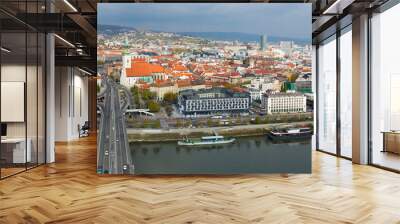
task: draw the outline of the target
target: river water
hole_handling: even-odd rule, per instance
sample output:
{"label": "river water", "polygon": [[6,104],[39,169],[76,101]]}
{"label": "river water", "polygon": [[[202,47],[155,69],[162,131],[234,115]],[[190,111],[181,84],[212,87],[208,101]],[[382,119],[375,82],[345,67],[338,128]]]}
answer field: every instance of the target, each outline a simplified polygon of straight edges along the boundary
{"label": "river water", "polygon": [[136,174],[229,174],[252,173],[311,173],[311,140],[300,142],[283,142],[279,143],[273,142],[264,136],[253,136],[251,137],[238,137],[234,143],[226,145],[210,146],[202,146],[188,147],[178,146],[176,142],[138,143],[130,143],[131,151]]}

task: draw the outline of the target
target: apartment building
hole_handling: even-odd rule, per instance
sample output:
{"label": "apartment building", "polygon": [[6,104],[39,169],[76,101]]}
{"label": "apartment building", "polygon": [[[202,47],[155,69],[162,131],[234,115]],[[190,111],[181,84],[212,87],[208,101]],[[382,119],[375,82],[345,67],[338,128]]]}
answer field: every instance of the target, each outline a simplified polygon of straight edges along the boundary
{"label": "apartment building", "polygon": [[183,114],[188,115],[214,114],[217,113],[243,113],[248,112],[250,105],[250,96],[247,92],[240,93],[229,90],[222,88],[211,88],[213,89],[196,90],[188,90],[182,91],[179,95],[178,101],[180,110]]}
{"label": "apartment building", "polygon": [[294,92],[269,92],[262,95],[262,106],[265,111],[269,114],[280,113],[293,113],[306,112],[306,96],[300,93]]}

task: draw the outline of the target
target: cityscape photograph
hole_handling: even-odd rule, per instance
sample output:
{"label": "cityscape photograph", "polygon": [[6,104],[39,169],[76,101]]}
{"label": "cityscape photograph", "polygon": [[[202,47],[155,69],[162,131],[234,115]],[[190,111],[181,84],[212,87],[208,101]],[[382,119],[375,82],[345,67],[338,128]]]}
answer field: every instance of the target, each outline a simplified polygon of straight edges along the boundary
{"label": "cityscape photograph", "polygon": [[237,173],[311,173],[311,137],[313,133],[313,114],[314,100],[311,61],[311,7],[305,4],[245,4],[165,4],[102,3],[98,5],[97,63],[98,69],[97,94],[98,122],[98,174],[214,174]]}

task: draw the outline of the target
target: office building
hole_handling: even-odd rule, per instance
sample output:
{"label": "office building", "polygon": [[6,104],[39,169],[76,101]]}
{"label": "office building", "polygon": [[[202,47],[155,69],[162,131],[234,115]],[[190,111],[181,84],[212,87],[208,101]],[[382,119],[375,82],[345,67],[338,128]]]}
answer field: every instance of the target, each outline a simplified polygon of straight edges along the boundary
{"label": "office building", "polygon": [[312,81],[311,74],[309,75],[304,75],[297,78],[295,82],[296,91],[304,93],[311,93],[312,91]]}
{"label": "office building", "polygon": [[286,55],[290,56],[292,53],[294,45],[293,41],[281,41],[280,44],[280,48],[285,54]]}
{"label": "office building", "polygon": [[286,81],[284,82],[283,83],[283,90],[286,91],[296,91],[296,84],[298,83]]}
{"label": "office building", "polygon": [[256,101],[260,101],[262,96],[262,91],[260,89],[256,88],[248,88],[248,91],[250,95],[250,101],[252,102]]}
{"label": "office building", "polygon": [[264,109],[268,114],[281,113],[299,113],[306,112],[306,96],[300,93],[292,92],[267,92],[269,93],[265,93],[262,97],[262,106]]}
{"label": "office building", "polygon": [[223,88],[211,88],[213,89],[193,90],[187,90],[180,92],[178,100],[179,100],[179,108],[182,113],[186,115],[194,115],[209,114],[224,113],[228,114],[235,113],[244,113],[248,112],[250,104],[250,95],[245,92],[236,92]]}
{"label": "office building", "polygon": [[267,48],[267,36],[265,35],[261,35],[260,38],[260,49],[261,51],[265,51]]}

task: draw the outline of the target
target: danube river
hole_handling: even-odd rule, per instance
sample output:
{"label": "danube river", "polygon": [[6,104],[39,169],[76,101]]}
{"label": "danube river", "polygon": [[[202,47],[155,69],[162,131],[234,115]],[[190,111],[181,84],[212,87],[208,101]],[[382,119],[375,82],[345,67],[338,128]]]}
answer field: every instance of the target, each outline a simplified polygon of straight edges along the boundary
{"label": "danube river", "polygon": [[178,146],[176,141],[165,142],[141,143],[130,143],[131,152],[136,174],[227,174],[250,173],[311,173],[311,140],[302,142],[280,143],[275,143],[263,136],[252,136],[250,137],[238,137],[234,143],[225,145],[213,146],[204,146],[186,147]]}

